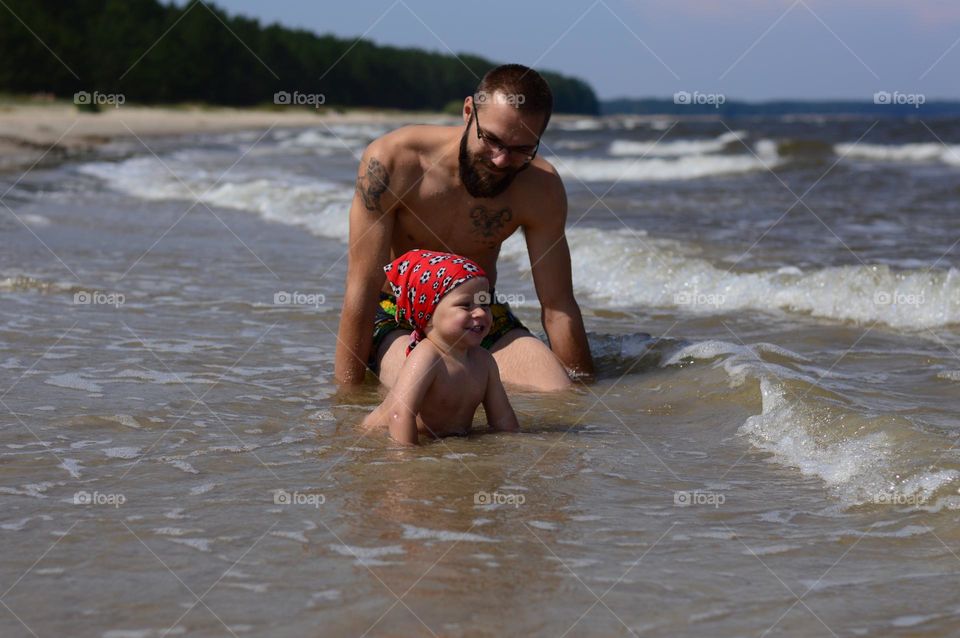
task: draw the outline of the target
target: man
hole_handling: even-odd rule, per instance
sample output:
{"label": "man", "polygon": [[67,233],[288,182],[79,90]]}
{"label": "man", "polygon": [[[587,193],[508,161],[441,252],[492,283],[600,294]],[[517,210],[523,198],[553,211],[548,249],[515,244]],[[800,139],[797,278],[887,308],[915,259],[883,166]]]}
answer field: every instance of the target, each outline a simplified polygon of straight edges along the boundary
{"label": "man", "polygon": [[403,362],[411,328],[393,321],[391,296],[382,267],[404,252],[417,248],[462,254],[478,263],[496,286],[496,264],[502,242],[520,227],[524,232],[536,291],[541,307],[541,319],[550,347],[532,335],[503,304],[492,303],[493,327],[484,344],[496,359],[503,382],[513,387],[541,391],[560,390],[571,386],[570,374],[592,376],[593,365],[580,310],[573,295],[569,251],[564,230],[567,214],[566,192],[554,167],[536,154],[552,112],[552,93],[540,74],[519,64],[498,66],[483,77],[474,96],[465,97],[462,115],[465,127],[407,126],[380,137],[368,146],[359,165],[356,190],[350,211],[349,260],[335,363],[335,377],[340,384],[361,383],[368,365],[391,388]]}

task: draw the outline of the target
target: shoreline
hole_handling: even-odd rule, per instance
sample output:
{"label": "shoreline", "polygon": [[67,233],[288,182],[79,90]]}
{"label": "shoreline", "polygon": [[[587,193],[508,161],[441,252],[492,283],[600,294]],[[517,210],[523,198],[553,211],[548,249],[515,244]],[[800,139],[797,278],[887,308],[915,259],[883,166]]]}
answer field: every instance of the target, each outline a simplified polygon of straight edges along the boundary
{"label": "shoreline", "polygon": [[49,166],[90,153],[107,144],[124,138],[168,136],[264,129],[269,127],[286,128],[307,127],[325,124],[394,122],[398,124],[434,122],[447,116],[441,113],[372,111],[357,110],[341,112],[330,111],[314,112],[300,109],[282,110],[196,106],[182,107],[122,106],[118,108],[107,108],[97,113],[81,112],[72,104],[0,103],[0,172],[8,172],[40,166]]}

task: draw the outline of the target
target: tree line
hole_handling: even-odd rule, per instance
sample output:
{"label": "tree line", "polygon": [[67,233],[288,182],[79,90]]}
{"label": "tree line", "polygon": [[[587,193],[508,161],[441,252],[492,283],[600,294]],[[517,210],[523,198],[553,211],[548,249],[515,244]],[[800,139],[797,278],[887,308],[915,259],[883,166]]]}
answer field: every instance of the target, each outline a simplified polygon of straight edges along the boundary
{"label": "tree line", "polygon": [[[0,42],[4,43],[0,64],[0,90],[11,93],[49,93],[70,99],[79,92],[123,95],[127,103],[171,103],[190,102],[242,106],[285,102],[328,106],[389,108],[412,110],[441,110],[472,92],[483,74],[498,63],[471,54],[447,55],[411,48],[380,46],[365,40],[354,41],[273,24],[262,26],[258,20],[238,15],[232,16],[209,2],[193,0],[180,7],[151,0],[7,0],[0,12]],[[542,71],[555,95],[555,112],[596,114],[600,108],[592,88],[580,79]]]}

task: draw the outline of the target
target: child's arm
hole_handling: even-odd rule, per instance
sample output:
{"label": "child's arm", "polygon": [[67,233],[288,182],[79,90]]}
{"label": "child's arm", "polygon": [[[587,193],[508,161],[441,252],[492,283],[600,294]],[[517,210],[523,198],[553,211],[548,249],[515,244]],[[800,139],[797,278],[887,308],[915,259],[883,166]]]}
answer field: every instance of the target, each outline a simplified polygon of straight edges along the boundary
{"label": "child's arm", "polygon": [[409,445],[419,444],[418,436],[417,417],[426,393],[436,376],[440,363],[440,355],[428,341],[423,341],[410,353],[400,370],[396,383],[381,406],[377,410],[388,424],[390,436],[398,442]]}
{"label": "child's arm", "polygon": [[489,358],[489,368],[486,391],[483,401],[489,427],[494,431],[505,431],[514,432],[519,430],[519,424],[513,409],[510,403],[499,375],[499,369],[492,355]]}

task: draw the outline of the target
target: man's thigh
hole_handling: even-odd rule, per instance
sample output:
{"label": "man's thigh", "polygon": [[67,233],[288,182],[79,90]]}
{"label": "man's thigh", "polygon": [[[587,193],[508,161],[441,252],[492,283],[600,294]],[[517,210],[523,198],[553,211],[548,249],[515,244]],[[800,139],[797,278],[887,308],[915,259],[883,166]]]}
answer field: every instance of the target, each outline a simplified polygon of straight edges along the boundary
{"label": "man's thigh", "polygon": [[376,358],[378,374],[377,375],[381,383],[388,388],[392,387],[396,382],[400,370],[406,358],[406,348],[409,342],[410,330],[394,330],[385,336],[379,346]]}
{"label": "man's thigh", "polygon": [[504,383],[519,388],[538,391],[554,391],[568,388],[572,383],[563,365],[552,351],[541,341],[525,329],[513,329],[508,332],[493,345],[491,352],[498,365],[501,379]]}

